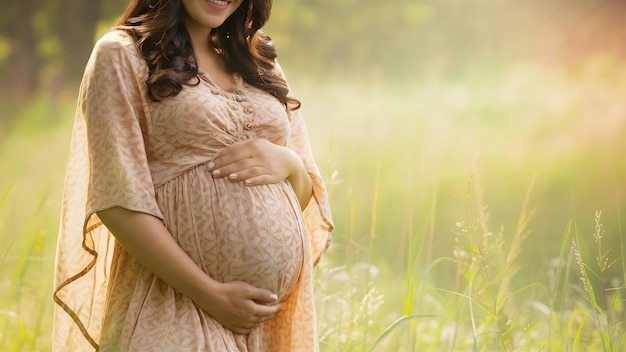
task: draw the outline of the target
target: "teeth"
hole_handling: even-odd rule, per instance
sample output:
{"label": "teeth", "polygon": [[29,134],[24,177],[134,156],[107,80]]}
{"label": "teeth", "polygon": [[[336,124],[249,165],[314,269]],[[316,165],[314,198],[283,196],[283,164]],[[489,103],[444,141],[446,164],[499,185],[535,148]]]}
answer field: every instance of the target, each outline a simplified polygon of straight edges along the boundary
{"label": "teeth", "polygon": [[208,0],[209,2],[220,6],[224,6],[228,4],[228,1],[218,0]]}

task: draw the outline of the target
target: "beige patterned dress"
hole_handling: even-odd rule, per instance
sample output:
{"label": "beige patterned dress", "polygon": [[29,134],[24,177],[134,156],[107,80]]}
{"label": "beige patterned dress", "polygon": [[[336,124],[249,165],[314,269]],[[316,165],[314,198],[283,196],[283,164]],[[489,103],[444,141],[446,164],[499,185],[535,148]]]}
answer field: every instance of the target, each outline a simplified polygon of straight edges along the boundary
{"label": "beige patterned dress", "polygon": [[[312,287],[312,268],[328,245],[332,226],[326,191],[312,156],[303,120],[298,111],[287,113],[279,101],[265,92],[248,85],[239,78],[235,92],[224,91],[204,78],[195,86],[187,86],[175,97],[156,103],[148,99],[146,91],[147,66],[127,34],[114,30],[98,41],[87,66],[81,87],[67,172],[56,265],[54,349],[58,351],[118,350],[141,351],[317,351],[316,326]],[[245,335],[237,335],[224,328],[187,298],[145,269],[126,253],[94,213],[116,206],[146,213],[161,219],[179,245],[211,277],[224,282],[239,280],[276,292],[285,306],[275,318]],[[252,138],[264,138],[274,143],[292,148],[300,155],[313,182],[313,197],[303,213],[288,180],[275,184],[252,186],[212,177],[207,165],[221,149],[237,141]]]}

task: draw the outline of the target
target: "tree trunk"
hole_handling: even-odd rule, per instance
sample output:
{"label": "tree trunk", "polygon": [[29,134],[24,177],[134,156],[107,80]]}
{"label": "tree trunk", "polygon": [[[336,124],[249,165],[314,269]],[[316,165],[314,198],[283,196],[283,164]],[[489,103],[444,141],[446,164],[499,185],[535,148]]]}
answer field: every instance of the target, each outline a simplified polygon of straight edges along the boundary
{"label": "tree trunk", "polygon": [[37,41],[32,22],[33,15],[36,9],[37,1],[31,0],[21,0],[15,6],[15,10],[13,15],[10,19],[11,23],[9,27],[10,52],[7,62],[2,71],[2,77],[6,79],[1,88],[4,94],[18,98],[25,97],[33,93],[37,88],[38,84],[39,68],[41,64],[41,60],[36,50]]}
{"label": "tree trunk", "polygon": [[62,10],[61,16],[64,20],[61,21],[58,34],[61,40],[62,48],[62,58],[64,70],[63,75],[64,79],[69,82],[76,82],[80,80],[83,71],[94,43],[94,38],[100,16],[101,0],[65,0],[66,5]]}

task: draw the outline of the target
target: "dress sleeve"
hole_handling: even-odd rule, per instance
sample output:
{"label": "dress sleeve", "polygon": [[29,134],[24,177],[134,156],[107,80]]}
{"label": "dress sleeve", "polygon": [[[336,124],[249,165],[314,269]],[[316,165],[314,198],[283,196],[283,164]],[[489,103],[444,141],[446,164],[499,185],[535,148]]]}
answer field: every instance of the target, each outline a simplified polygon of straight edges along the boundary
{"label": "dress sleeve", "polygon": [[55,309],[53,350],[64,351],[84,351],[97,349],[110,278],[111,261],[114,255],[115,240],[97,216],[96,212],[117,206],[149,214],[162,219],[156,200],[144,145],[144,126],[146,106],[144,87],[145,73],[143,59],[138,55],[130,38],[122,32],[114,30],[98,41],[87,64],[80,89],[67,167],[56,259],[54,300],[57,304]]}
{"label": "dress sleeve", "polygon": [[[328,195],[322,178],[313,156],[306,126],[303,118],[299,109],[289,112],[291,121],[290,126],[291,129],[288,146],[298,153],[302,160],[313,185],[313,194],[311,199],[304,211],[304,218],[311,247],[311,257],[315,266],[318,263],[324,253],[327,249],[330,243],[332,230],[334,229],[331,213]],[[278,74],[284,77],[283,71],[277,62],[276,67]]]}

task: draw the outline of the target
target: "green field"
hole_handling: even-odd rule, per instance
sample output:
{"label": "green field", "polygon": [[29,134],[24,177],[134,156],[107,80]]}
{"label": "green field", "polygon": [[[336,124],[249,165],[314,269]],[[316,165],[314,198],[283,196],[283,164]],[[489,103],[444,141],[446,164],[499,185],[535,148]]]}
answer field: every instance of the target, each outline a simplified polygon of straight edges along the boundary
{"label": "green field", "polygon": [[[295,93],[301,98],[317,159],[328,184],[336,225],[333,245],[316,272],[320,343],[323,351],[442,351],[618,351],[626,349],[624,234],[626,199],[626,106],[621,99],[626,93],[626,71],[620,63],[597,59],[574,73],[536,65],[511,65],[496,75],[470,74],[452,79],[429,79],[413,84],[394,84],[383,81],[323,82],[297,77],[291,81]],[[4,104],[6,112],[17,116],[2,132],[0,154],[0,351],[50,350],[52,278],[62,183],[68,150],[75,91],[70,90],[58,99],[34,98],[26,104]]]}

